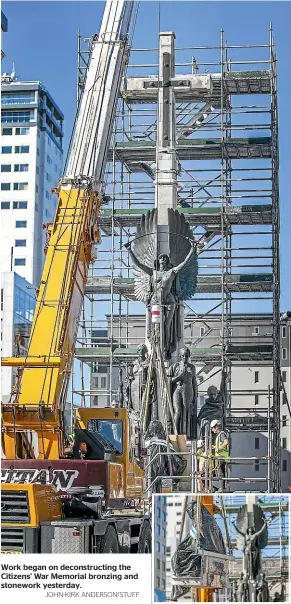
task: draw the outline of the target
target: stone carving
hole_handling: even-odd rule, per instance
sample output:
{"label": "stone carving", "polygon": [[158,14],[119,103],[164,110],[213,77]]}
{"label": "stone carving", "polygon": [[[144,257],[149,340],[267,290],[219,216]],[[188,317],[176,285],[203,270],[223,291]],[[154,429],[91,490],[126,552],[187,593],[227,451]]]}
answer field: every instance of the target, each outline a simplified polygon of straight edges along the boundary
{"label": "stone carving", "polygon": [[[168,210],[169,244],[169,252],[159,254],[157,248],[157,210],[153,209],[142,216],[141,222],[136,233],[136,237],[133,242],[126,245],[135,268],[135,296],[137,300],[144,301],[150,311],[153,305],[158,305],[162,310],[164,339],[163,344],[165,358],[170,358],[172,353],[176,350],[177,343],[182,334],[179,313],[180,301],[191,298],[195,294],[197,278],[197,260],[196,245],[190,225],[180,213],[171,209]],[[149,336],[153,335],[151,327]]]}
{"label": "stone carving", "polygon": [[145,344],[140,344],[137,348],[137,358],[134,363],[135,364],[129,366],[127,375],[127,379],[126,400],[128,408],[132,409],[137,412],[140,411],[142,399],[147,377],[148,361],[148,353],[147,348]]}
{"label": "stone carving", "polygon": [[244,554],[245,570],[246,575],[249,579],[254,580],[258,573],[259,567],[259,563],[260,549],[257,541],[259,537],[266,527],[268,523],[265,521],[261,529],[256,532],[254,526],[248,528],[246,532],[242,532],[234,523],[235,528],[239,534],[243,537],[244,541],[243,554]]}
{"label": "stone carving", "polygon": [[174,421],[178,434],[186,434],[188,441],[197,438],[197,386],[195,366],[189,362],[190,356],[190,350],[187,348],[182,348],[180,352],[181,361],[170,366],[168,373],[172,387],[172,396],[174,411]]}

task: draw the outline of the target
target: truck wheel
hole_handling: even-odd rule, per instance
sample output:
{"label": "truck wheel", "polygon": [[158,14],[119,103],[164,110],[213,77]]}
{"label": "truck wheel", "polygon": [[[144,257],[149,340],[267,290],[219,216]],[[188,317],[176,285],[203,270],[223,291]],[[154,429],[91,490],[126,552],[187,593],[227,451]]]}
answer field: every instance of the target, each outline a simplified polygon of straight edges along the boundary
{"label": "truck wheel", "polygon": [[100,547],[99,552],[102,553],[119,553],[119,549],[118,540],[117,536],[116,531],[113,526],[109,525],[106,530],[105,534],[101,537],[100,543]]}
{"label": "truck wheel", "polygon": [[152,534],[150,525],[148,521],[144,521],[141,531],[139,540],[138,549],[138,553],[151,553],[152,551]]}

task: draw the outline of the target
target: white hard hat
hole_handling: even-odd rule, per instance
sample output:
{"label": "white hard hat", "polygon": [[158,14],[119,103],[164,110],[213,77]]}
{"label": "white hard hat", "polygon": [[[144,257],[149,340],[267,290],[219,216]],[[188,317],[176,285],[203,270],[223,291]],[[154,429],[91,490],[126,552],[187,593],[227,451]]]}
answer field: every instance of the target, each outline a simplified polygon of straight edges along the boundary
{"label": "white hard hat", "polygon": [[197,443],[197,448],[200,448],[204,446],[204,444],[203,440],[198,440]]}
{"label": "white hard hat", "polygon": [[212,428],[216,426],[221,425],[221,422],[218,420],[212,420],[211,424],[210,425],[211,429]]}

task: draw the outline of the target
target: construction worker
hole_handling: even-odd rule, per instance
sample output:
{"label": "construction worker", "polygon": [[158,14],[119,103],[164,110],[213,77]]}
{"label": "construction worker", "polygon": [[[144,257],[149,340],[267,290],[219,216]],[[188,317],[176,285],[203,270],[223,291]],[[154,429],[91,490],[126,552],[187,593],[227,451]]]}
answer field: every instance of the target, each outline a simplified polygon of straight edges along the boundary
{"label": "construction worker", "polygon": [[220,487],[219,491],[224,491],[225,484],[223,479],[225,478],[226,474],[226,460],[229,456],[229,440],[226,433],[223,430],[221,421],[217,420],[213,420],[210,425],[212,431],[215,435],[215,441],[213,446],[215,458],[215,466],[214,466],[216,473],[220,480]]}
{"label": "construction worker", "polygon": [[205,476],[205,445],[203,440],[198,440],[197,443],[197,453],[198,471],[200,475],[199,479],[198,480],[198,488],[199,492],[203,492],[204,490],[204,486],[205,482],[202,477]]}

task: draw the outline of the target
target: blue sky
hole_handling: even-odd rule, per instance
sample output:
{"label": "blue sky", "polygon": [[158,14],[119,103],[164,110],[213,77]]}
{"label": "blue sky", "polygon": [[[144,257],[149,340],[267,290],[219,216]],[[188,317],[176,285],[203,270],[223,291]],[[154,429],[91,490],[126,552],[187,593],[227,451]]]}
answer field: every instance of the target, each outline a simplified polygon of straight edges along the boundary
{"label": "blue sky", "polygon": [[[291,309],[291,285],[289,264],[290,252],[289,238],[291,221],[291,213],[289,195],[290,153],[290,141],[291,137],[290,118],[291,81],[290,74],[291,39],[290,34],[291,2],[160,2],[160,22],[162,31],[175,30],[177,45],[218,45],[220,38],[220,27],[224,28],[228,44],[263,44],[268,42],[268,23],[272,20],[278,58],[278,70],[280,141],[281,242],[281,291],[281,310]],[[3,43],[6,54],[2,67],[3,71],[10,71],[14,60],[17,74],[21,80],[41,80],[53,96],[65,115],[65,149],[68,142],[76,108],[76,68],[77,30],[80,29],[82,34],[88,36],[97,31],[100,25],[105,2],[24,2],[12,2],[2,2],[2,9],[8,17],[8,32],[4,37]],[[142,2],[140,4],[133,45],[140,47],[157,46],[159,2]]]}

